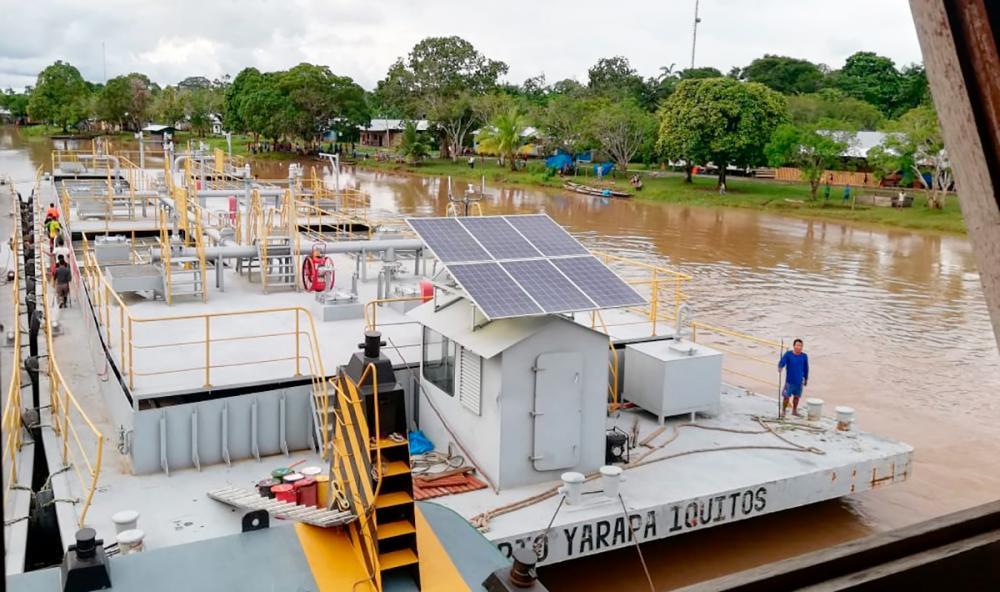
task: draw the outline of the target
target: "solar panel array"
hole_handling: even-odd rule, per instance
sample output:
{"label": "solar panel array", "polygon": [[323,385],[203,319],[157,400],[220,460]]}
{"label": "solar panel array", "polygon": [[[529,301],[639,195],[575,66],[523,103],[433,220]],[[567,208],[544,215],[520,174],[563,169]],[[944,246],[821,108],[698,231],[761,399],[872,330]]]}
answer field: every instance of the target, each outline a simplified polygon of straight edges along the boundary
{"label": "solar panel array", "polygon": [[487,318],[496,319],[591,310],[646,304],[641,296],[547,215],[518,215],[456,218],[419,218],[406,220],[411,227],[445,265],[452,276]]}

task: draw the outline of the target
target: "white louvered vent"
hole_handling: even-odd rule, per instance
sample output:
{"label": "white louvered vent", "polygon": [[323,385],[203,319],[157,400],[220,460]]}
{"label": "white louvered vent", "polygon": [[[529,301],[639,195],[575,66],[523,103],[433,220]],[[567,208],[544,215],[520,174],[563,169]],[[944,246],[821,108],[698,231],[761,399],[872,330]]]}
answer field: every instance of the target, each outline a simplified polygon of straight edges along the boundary
{"label": "white louvered vent", "polygon": [[478,416],[481,412],[481,357],[463,347],[460,354],[459,371],[459,397],[462,405]]}

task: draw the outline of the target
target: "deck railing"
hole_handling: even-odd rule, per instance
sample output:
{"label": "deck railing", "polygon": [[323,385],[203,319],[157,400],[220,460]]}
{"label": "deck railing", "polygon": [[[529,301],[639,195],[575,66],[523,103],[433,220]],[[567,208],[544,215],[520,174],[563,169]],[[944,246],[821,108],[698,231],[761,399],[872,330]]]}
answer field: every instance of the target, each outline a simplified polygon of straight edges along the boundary
{"label": "deck railing", "polygon": [[52,297],[48,281],[42,281],[42,297],[45,319],[44,328],[48,359],[49,396],[51,407],[53,429],[61,441],[60,453],[63,466],[71,468],[79,480],[82,496],[78,513],[78,526],[82,528],[97,487],[103,460],[103,434],[83,410],[60,369],[54,343],[52,323]]}
{"label": "deck railing", "polygon": [[[12,303],[12,328],[13,338],[11,358],[7,364],[10,374],[0,428],[3,435],[2,459],[7,469],[3,475],[3,492],[4,516],[11,517],[7,503],[9,494],[13,487],[18,484],[18,456],[22,443],[21,364],[20,354],[21,344],[20,300],[20,275],[17,271],[21,248],[19,223],[15,222],[11,239],[12,257],[15,272],[13,280],[10,284]],[[12,188],[12,207],[18,207],[16,193]]]}
{"label": "deck railing", "polygon": [[[301,376],[306,369],[312,381],[313,395],[323,430],[323,451],[328,449],[326,412],[329,408],[329,394],[325,380],[325,371],[313,316],[303,307],[279,307],[184,315],[139,317],[134,315],[118,293],[114,290],[85,242],[84,253],[84,276],[100,328],[129,389],[141,388],[170,376],[201,376],[203,388],[216,385],[222,369],[266,366],[287,370],[291,377]],[[254,330],[255,327],[266,327],[270,324],[286,330]],[[248,358],[246,352],[279,352]],[[185,362],[169,366],[169,358]],[[187,386],[200,386],[189,379]]]}
{"label": "deck railing", "polygon": [[758,337],[724,327],[698,321],[691,321],[691,341],[706,345],[725,354],[724,372],[750,381],[739,384],[748,388],[764,386],[770,388],[781,388],[781,375],[777,371],[777,364],[786,347],[783,342]]}
{"label": "deck railing", "polygon": [[627,257],[600,252],[592,252],[608,266],[617,270],[626,282],[647,298],[648,305],[629,309],[646,318],[651,325],[651,333],[655,336],[658,323],[677,319],[681,305],[689,298],[684,289],[693,278],[689,275],[661,266],[652,264]]}

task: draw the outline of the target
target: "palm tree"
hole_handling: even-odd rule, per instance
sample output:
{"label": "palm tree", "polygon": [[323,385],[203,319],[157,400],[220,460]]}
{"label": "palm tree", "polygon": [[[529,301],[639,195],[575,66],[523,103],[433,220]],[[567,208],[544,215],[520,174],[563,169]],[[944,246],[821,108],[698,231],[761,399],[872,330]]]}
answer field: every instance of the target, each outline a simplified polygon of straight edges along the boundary
{"label": "palm tree", "polygon": [[479,140],[479,151],[496,154],[500,157],[501,164],[506,160],[509,164],[512,171],[516,169],[516,156],[521,147],[525,144],[525,138],[521,136],[524,128],[524,116],[518,108],[514,107],[498,114],[480,131]]}
{"label": "palm tree", "polygon": [[430,154],[430,144],[427,138],[418,132],[416,124],[411,121],[405,122],[399,146],[399,151],[404,158],[411,164],[416,164]]}

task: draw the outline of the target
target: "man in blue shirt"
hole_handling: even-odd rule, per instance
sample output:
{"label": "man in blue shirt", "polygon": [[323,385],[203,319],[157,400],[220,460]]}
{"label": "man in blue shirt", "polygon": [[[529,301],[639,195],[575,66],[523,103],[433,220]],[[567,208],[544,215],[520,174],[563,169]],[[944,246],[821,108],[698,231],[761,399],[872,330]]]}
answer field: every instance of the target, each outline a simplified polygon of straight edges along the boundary
{"label": "man in blue shirt", "polygon": [[797,417],[801,416],[797,410],[803,386],[807,385],[809,372],[808,357],[803,351],[803,341],[795,338],[792,351],[786,351],[781,358],[778,365],[779,371],[785,368],[785,385],[782,393],[783,397],[781,417],[786,415],[790,398],[792,402],[792,414]]}

